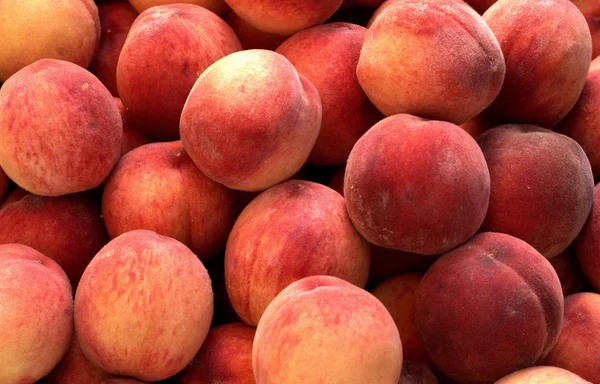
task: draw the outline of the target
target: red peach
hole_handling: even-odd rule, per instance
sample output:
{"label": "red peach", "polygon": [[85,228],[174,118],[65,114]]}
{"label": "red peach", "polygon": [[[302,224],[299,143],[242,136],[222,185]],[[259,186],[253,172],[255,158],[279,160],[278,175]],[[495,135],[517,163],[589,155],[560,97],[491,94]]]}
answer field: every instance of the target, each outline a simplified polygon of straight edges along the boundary
{"label": "red peach", "polygon": [[512,373],[498,381],[494,384],[593,384],[573,373],[558,367],[540,366],[535,366]]}
{"label": "red peach", "polygon": [[576,5],[585,17],[592,36],[592,58],[600,57],[600,3],[594,0],[571,0],[572,3]]}
{"label": "red peach", "polygon": [[201,6],[217,14],[223,13],[227,7],[223,0],[128,0],[138,12],[142,12],[151,7],[179,3],[193,4],[196,5]]}

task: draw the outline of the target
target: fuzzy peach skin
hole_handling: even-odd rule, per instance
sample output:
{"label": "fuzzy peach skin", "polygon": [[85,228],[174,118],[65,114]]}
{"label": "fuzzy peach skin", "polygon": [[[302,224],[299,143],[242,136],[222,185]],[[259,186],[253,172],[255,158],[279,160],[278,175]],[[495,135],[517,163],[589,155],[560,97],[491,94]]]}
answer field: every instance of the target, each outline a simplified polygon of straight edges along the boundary
{"label": "fuzzy peach skin", "polygon": [[506,233],[526,241],[549,259],[564,251],[581,230],[592,207],[594,191],[594,182],[590,164],[582,148],[572,139],[566,136],[537,126],[512,124],[500,126],[489,130],[477,138],[488,165],[491,178],[491,191],[490,202],[486,217],[482,225],[482,231],[490,231]]}
{"label": "fuzzy peach skin", "polygon": [[252,366],[252,348],[255,332],[255,328],[242,323],[231,323],[211,329],[201,349],[190,364],[174,381],[178,384],[255,384]]}
{"label": "fuzzy peach skin", "polygon": [[358,25],[340,22],[321,25],[296,33],[277,48],[277,52],[283,55],[294,65],[298,72],[306,77],[318,89],[322,104],[322,122],[319,136],[308,159],[308,163],[323,165],[337,165],[345,163],[350,152],[355,143],[370,127],[383,118],[381,114],[369,100],[357,80],[356,70],[361,50],[367,29]]}
{"label": "fuzzy peach skin", "polygon": [[600,57],[600,3],[595,0],[569,0],[578,7],[586,19],[589,28],[591,33],[592,41],[592,58]]}
{"label": "fuzzy peach skin", "polygon": [[179,3],[193,4],[196,5],[201,6],[217,14],[223,13],[227,8],[226,3],[222,0],[129,0],[130,4],[139,12],[142,12],[151,7]]}
{"label": "fuzzy peach skin", "polygon": [[2,140],[0,147],[0,166],[15,183],[28,191],[39,195],[56,196],[84,191],[97,187],[106,179],[119,158],[122,133],[122,123],[119,111],[110,93],[96,77],[84,69],[70,62],[44,58],[22,69],[5,82],[0,90],[0,136]]}
{"label": "fuzzy peach skin", "polygon": [[145,11],[138,17],[130,30],[120,55],[117,67],[117,84],[120,98],[127,111],[128,119],[132,126],[154,139],[163,141],[177,139],[179,135],[179,119],[187,97],[195,82],[203,71],[214,62],[227,55],[242,49],[240,42],[231,28],[217,15],[200,6],[189,4],[174,4],[154,7]]}
{"label": "fuzzy peach skin", "polygon": [[584,273],[587,278],[596,291],[600,292],[600,184],[597,184],[594,189],[594,200],[592,209],[581,232],[579,234],[575,242],[575,249],[577,258]]}
{"label": "fuzzy peach skin", "polygon": [[371,294],[339,278],[327,276],[313,276],[299,280],[285,288],[269,305],[257,328],[253,346],[253,370],[257,384],[325,383],[332,384],[352,383],[371,384],[397,384],[400,378],[403,357],[400,338],[393,320],[383,305]]}
{"label": "fuzzy peach skin", "polygon": [[236,194],[231,190],[213,181],[200,172],[186,153],[180,141],[172,142],[147,144],[133,150],[122,158],[105,184],[102,197],[102,213],[110,237],[114,238],[126,232],[137,229],[147,229],[178,240],[187,246],[203,260],[208,259],[224,248],[230,231],[239,212]]}
{"label": "fuzzy peach skin", "polygon": [[139,14],[128,2],[120,0],[113,0],[98,4],[98,11],[100,19],[101,32],[101,36],[99,48],[88,67],[89,71],[98,77],[98,78],[114,96],[118,96],[118,91],[116,77],[117,64],[121,50],[124,44],[131,26]]}
{"label": "fuzzy peach skin", "polygon": [[[403,362],[402,371],[400,380],[398,384],[438,384],[438,380],[428,365],[418,360],[408,360],[405,358]],[[404,345],[404,338],[403,341],[403,347]]]}
{"label": "fuzzy peach skin", "polygon": [[392,3],[377,17],[367,32],[357,69],[358,81],[373,104],[386,116],[403,113],[407,113],[430,119],[441,120],[461,124],[474,117],[488,107],[500,91],[505,73],[505,65],[500,45],[483,19],[467,4],[454,0],[406,0]]}
{"label": "fuzzy peach skin", "polygon": [[600,364],[598,364],[598,356],[600,356],[600,320],[600,294],[588,292],[574,294],[565,298],[564,320],[558,341],[545,359],[541,363],[545,365],[556,366],[572,372],[593,383],[600,383]]}
{"label": "fuzzy peach skin", "polygon": [[558,367],[544,366],[535,366],[512,373],[498,381],[494,384],[593,384],[588,381],[573,373]]}
{"label": "fuzzy peach skin", "polygon": [[560,279],[562,287],[564,297],[573,294],[578,293],[583,291],[586,281],[573,249],[570,247],[552,259],[550,261]]}
{"label": "fuzzy peach skin", "polygon": [[402,342],[403,352],[403,358],[427,361],[427,356],[422,344],[415,322],[415,315],[414,311],[416,295],[423,275],[419,273],[409,273],[397,275],[377,285],[371,292],[378,299],[379,299],[389,312],[398,328]]}
{"label": "fuzzy peach skin", "polygon": [[146,381],[158,381],[171,377],[185,368],[199,350],[208,333],[213,313],[213,295],[210,278],[201,261],[189,249],[179,242],[147,230],[136,230],[124,234],[112,240],[92,260],[83,275],[75,297],[75,327],[83,352],[93,364],[112,374],[132,377]]}
{"label": "fuzzy peach skin", "polygon": [[2,202],[6,194],[9,182],[9,178],[8,177],[1,167],[0,168],[0,202]]}
{"label": "fuzzy peach skin", "polygon": [[129,124],[126,112],[120,98],[116,97],[115,96],[114,100],[120,112],[123,124],[123,132],[121,144],[121,157],[130,151],[140,146],[150,143],[150,140],[142,133],[138,130],[133,127]]}
{"label": "fuzzy peach skin", "polygon": [[29,194],[6,206],[0,210],[0,244],[17,243],[27,245],[39,251],[59,264],[68,276],[72,286],[75,289],[86,267],[94,256],[109,240],[102,218],[100,207],[91,194],[87,193],[83,193],[54,197],[45,197]]}
{"label": "fuzzy peach skin", "polygon": [[420,284],[415,304],[415,320],[424,346],[429,357],[438,369],[447,376],[461,383],[490,383],[514,371],[531,366],[550,351],[557,339],[562,322],[564,302],[560,281],[549,261],[524,241],[505,234],[486,232],[477,235],[465,244],[444,255],[430,267]]}
{"label": "fuzzy peach skin", "polygon": [[341,5],[343,0],[305,0],[301,1],[279,0],[225,0],[226,2],[237,15],[257,29],[274,34],[287,35],[291,35],[301,30],[323,23],[332,16]]}
{"label": "fuzzy peach skin", "polygon": [[591,59],[592,50],[590,32],[585,19],[579,10],[568,0],[499,0],[484,13],[483,18],[490,27],[499,42],[506,60],[506,77],[500,93],[488,109],[485,114],[500,123],[513,123],[532,124],[550,128],[562,120],[575,104],[583,88]]}
{"label": "fuzzy peach skin", "polygon": [[406,114],[401,114],[386,118],[375,125],[359,140],[352,150],[347,163],[344,184],[344,194],[350,218],[357,229],[368,241],[376,245],[397,250],[428,255],[441,254],[463,243],[475,234],[486,214],[490,192],[490,179],[484,157],[473,138],[462,129],[451,123],[424,119]]}
{"label": "fuzzy peach skin", "polygon": [[261,191],[287,179],[299,171],[311,152],[320,130],[322,109],[318,91],[312,83],[297,72],[293,65],[283,55],[267,50],[247,50],[229,55],[209,67],[200,77],[194,86],[185,104],[181,118],[180,134],[183,145],[186,151],[200,170],[210,178],[232,189],[248,191]]}
{"label": "fuzzy peach skin", "polygon": [[313,275],[330,275],[343,279],[362,288],[367,282],[370,261],[368,244],[353,227],[346,211],[343,197],[326,186],[308,181],[293,180],[278,185],[264,192],[252,201],[242,212],[230,233],[225,252],[225,278],[228,295],[235,310],[242,320],[253,326],[257,325],[265,309],[278,293],[294,281]]}
{"label": "fuzzy peach skin", "polygon": [[555,131],[562,133],[572,138],[579,143],[585,152],[590,162],[596,180],[600,178],[600,130],[597,128],[600,127],[600,57],[592,62],[590,70],[587,76],[584,88],[576,104],[566,117],[555,127]]}
{"label": "fuzzy peach skin", "polygon": [[57,365],[69,347],[73,328],[73,306],[72,291],[67,277],[58,264],[34,249],[20,244],[0,244],[0,316],[3,324],[0,331],[0,382],[5,383],[32,384],[46,375]]}
{"label": "fuzzy peach skin", "polygon": [[280,44],[286,40],[289,36],[275,34],[262,31],[254,27],[241,18],[234,12],[230,10],[223,17],[224,19],[234,31],[238,37],[244,49],[262,49],[275,50]]}
{"label": "fuzzy peach skin", "polygon": [[0,70],[0,83],[4,82],[11,76],[21,69],[41,59],[49,58],[70,61],[84,68],[88,66],[98,48],[100,40],[100,24],[98,10],[93,0],[29,0],[25,1],[0,1]]}

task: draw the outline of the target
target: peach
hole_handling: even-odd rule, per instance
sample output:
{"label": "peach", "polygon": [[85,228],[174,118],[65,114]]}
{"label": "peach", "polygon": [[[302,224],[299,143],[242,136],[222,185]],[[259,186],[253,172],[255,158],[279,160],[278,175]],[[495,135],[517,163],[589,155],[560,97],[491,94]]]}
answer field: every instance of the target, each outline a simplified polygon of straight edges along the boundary
{"label": "peach", "polygon": [[559,367],[539,366],[535,366],[512,373],[498,381],[494,384],[593,384],[570,372]]}
{"label": "peach", "polygon": [[593,173],[596,179],[600,178],[600,130],[597,129],[600,125],[600,98],[600,57],[593,61],[582,92],[576,104],[566,117],[555,128],[556,131],[564,134],[572,138],[579,143],[585,152],[591,164]]}
{"label": "peach", "polygon": [[288,36],[269,33],[255,28],[237,15],[234,11],[229,11],[224,15],[224,19],[234,31],[238,37],[244,49],[263,49],[274,50],[283,42],[288,38]]}
{"label": "peach", "polygon": [[0,168],[0,203],[2,202],[7,192],[8,187],[9,183],[9,179],[8,177],[1,167]]}
{"label": "peach", "polygon": [[115,97],[115,102],[120,112],[123,124],[123,132],[121,144],[121,157],[130,151],[142,145],[150,143],[150,140],[146,136],[136,129],[129,124],[124,106],[119,98]]}
{"label": "peach", "polygon": [[106,232],[99,205],[89,193],[84,193],[53,197],[45,197],[29,194],[6,206],[0,210],[0,244],[17,243],[27,245],[39,251],[59,264],[68,276],[73,288],[77,287],[80,278],[88,264],[94,256],[109,240]]}
{"label": "peach", "polygon": [[9,177],[18,185],[32,193],[48,196],[56,196],[84,191],[97,187],[106,179],[119,158],[122,133],[121,117],[110,93],[94,75],[73,63],[51,59],[42,59],[22,69],[5,82],[0,91],[0,135],[2,142],[0,149],[0,165]]}
{"label": "peach", "polygon": [[501,123],[511,123],[532,124],[550,128],[562,120],[575,104],[583,88],[591,59],[592,50],[590,33],[584,17],[574,4],[567,0],[550,0],[546,1],[524,0],[499,0],[484,13],[483,18],[490,27],[499,42],[506,60],[506,75],[504,83],[498,96],[486,111],[486,115]]}
{"label": "peach", "polygon": [[354,229],[346,211],[343,197],[326,186],[306,181],[293,180],[278,185],[264,192],[256,198],[243,210],[230,233],[225,252],[225,278],[228,294],[234,308],[243,321],[254,326],[258,323],[265,309],[278,293],[294,281],[313,275],[326,275],[335,276],[363,288],[367,282],[369,266],[369,248],[367,243]]}
{"label": "peach", "polygon": [[386,0],[379,5],[371,16],[367,23],[366,27],[369,28],[371,27],[377,17],[390,5],[399,0]]}
{"label": "peach", "polygon": [[23,68],[39,60],[48,58],[68,61],[85,68],[89,65],[99,45],[101,32],[98,10],[93,0],[29,0],[25,3],[20,1],[2,1],[0,5],[0,67],[0,83],[4,82],[14,74]]}
{"label": "peach", "polygon": [[564,319],[559,338],[553,349],[541,363],[547,365],[556,366],[567,370],[593,383],[600,383],[600,365],[597,358],[600,354],[600,335],[597,331],[600,327],[600,294],[585,292],[568,296],[565,300]]}
{"label": "peach", "polygon": [[0,382],[7,383],[32,384],[46,375],[57,365],[69,347],[72,335],[73,323],[73,308],[72,291],[67,277],[58,264],[34,249],[20,244],[0,245],[0,317],[2,321],[0,332]]}
{"label": "peach", "polygon": [[226,2],[237,15],[257,29],[274,34],[287,35],[291,35],[301,30],[323,23],[332,16],[341,5],[343,0],[304,0],[300,2],[294,1],[266,0],[225,0]]}
{"label": "peach", "polygon": [[505,65],[501,48],[489,27],[475,11],[465,3],[454,0],[404,0],[390,4],[377,16],[367,32],[357,68],[358,81],[373,104],[386,116],[406,113],[429,119],[448,121],[457,124],[461,124],[476,116],[492,103],[500,91],[505,73]]}
{"label": "peach", "polygon": [[132,377],[146,381],[158,381],[171,377],[185,368],[191,361],[200,348],[208,333],[213,313],[213,295],[209,276],[201,261],[189,249],[179,242],[146,230],[136,230],[124,234],[112,240],[91,261],[84,273],[75,296],[75,328],[82,350],[91,363],[112,374]]}
{"label": "peach", "polygon": [[481,114],[464,123],[459,126],[464,129],[468,133],[475,139],[489,129],[492,128],[492,122],[489,121]]}
{"label": "peach", "polygon": [[519,238],[529,243],[547,258],[552,258],[565,250],[581,230],[592,207],[594,191],[594,184],[592,172],[589,162],[582,148],[572,139],[566,136],[537,126],[512,124],[500,126],[489,130],[477,138],[488,165],[491,179],[491,193],[489,207],[486,217],[481,227],[482,231],[502,232]]}
{"label": "peach", "polygon": [[566,250],[550,260],[550,261],[556,272],[561,282],[563,292],[563,296],[566,296],[583,291],[585,280],[585,278],[577,260],[575,253],[571,248],[567,248]]}
{"label": "peach", "polygon": [[[438,380],[430,368],[424,363],[420,361],[416,360],[406,360],[406,358],[403,362],[402,371],[400,380],[398,384],[438,384]],[[404,338],[403,341],[403,347],[404,345]]]}
{"label": "peach", "polygon": [[118,91],[116,77],[117,64],[121,50],[124,44],[131,26],[139,14],[133,9],[129,3],[121,0],[114,0],[98,4],[98,10],[100,19],[101,31],[101,36],[99,48],[88,67],[89,71],[98,77],[98,78],[114,96],[118,96]]}
{"label": "peach", "polygon": [[226,10],[227,6],[223,0],[129,0],[132,6],[140,13],[151,7],[179,3],[193,4],[196,5],[201,6],[217,14],[221,14]]}
{"label": "peach", "polygon": [[257,384],[319,383],[338,384],[344,383],[379,384],[397,384],[400,378],[403,358],[400,338],[393,320],[383,305],[369,293],[339,278],[327,276],[313,276],[299,280],[285,288],[269,305],[257,328],[253,346],[253,369]]}
{"label": "peach", "polygon": [[356,70],[361,50],[367,29],[358,25],[347,23],[329,23],[299,32],[287,40],[277,48],[277,52],[283,55],[294,65],[298,72],[307,78],[317,89],[321,97],[322,107],[322,122],[319,135],[308,159],[308,163],[324,165],[337,165],[345,163],[352,148],[358,139],[372,126],[383,117],[368,99],[357,80]]}
{"label": "peach", "polygon": [[255,384],[252,366],[252,346],[255,333],[255,329],[242,323],[231,323],[211,329],[201,349],[190,364],[178,377],[176,382],[180,384]]}
{"label": "peach", "polygon": [[210,66],[200,77],[194,86],[185,104],[181,118],[181,140],[186,151],[200,170],[210,178],[232,189],[251,191],[263,190],[289,178],[301,169],[314,145],[321,125],[322,109],[318,91],[312,83],[296,71],[294,67],[283,55],[267,50],[249,50],[229,55]]}
{"label": "peach", "polygon": [[472,137],[461,128],[451,123],[424,119],[406,114],[401,114],[386,118],[375,125],[359,140],[352,150],[347,163],[344,184],[344,194],[350,218],[357,229],[368,241],[376,245],[397,250],[427,255],[441,254],[463,243],[475,234],[486,214],[490,192],[490,178],[483,154]]}
{"label": "peach", "polygon": [[600,184],[597,184],[594,189],[594,200],[591,212],[582,230],[579,234],[575,242],[575,252],[582,270],[589,281],[596,291],[600,292]]}
{"label": "peach", "polygon": [[117,67],[117,82],[119,95],[126,110],[129,122],[137,129],[153,139],[162,140],[176,140],[179,136],[179,121],[186,99],[196,80],[207,67],[219,59],[229,54],[242,49],[240,42],[231,28],[217,15],[200,6],[189,4],[173,4],[153,7],[140,14],[131,28],[121,52]]}
{"label": "peach", "polygon": [[423,276],[421,273],[409,273],[395,276],[377,285],[371,292],[377,299],[379,299],[389,312],[398,328],[402,344],[404,358],[427,361],[427,356],[424,349],[416,326],[414,313],[416,294]]}
{"label": "peach", "polygon": [[527,243],[510,235],[489,232],[479,234],[465,244],[444,255],[430,267],[420,284],[415,304],[415,320],[424,346],[430,359],[445,375],[461,383],[491,383],[514,371],[531,366],[548,353],[557,340],[561,325],[564,302],[560,281],[548,260]]}
{"label": "peach", "polygon": [[600,57],[600,3],[594,0],[571,0],[572,3],[576,5],[585,17],[592,36],[592,58]]}
{"label": "peach", "polygon": [[180,141],[148,144],[137,148],[125,155],[117,165],[105,185],[102,197],[102,211],[107,230],[111,238],[136,229],[146,229],[178,240],[187,246],[202,259],[208,259],[224,248],[230,231],[238,214],[237,198],[234,192],[208,178],[198,170],[183,148]]}

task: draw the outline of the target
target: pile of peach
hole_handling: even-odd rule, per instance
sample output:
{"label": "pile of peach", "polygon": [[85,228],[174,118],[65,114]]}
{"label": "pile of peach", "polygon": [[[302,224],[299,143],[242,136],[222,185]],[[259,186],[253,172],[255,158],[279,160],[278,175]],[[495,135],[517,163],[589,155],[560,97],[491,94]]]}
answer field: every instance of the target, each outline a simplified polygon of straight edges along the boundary
{"label": "pile of peach", "polygon": [[181,384],[565,384],[600,383],[600,183],[600,81],[600,1],[593,0],[0,0],[0,384],[129,384],[155,382]]}

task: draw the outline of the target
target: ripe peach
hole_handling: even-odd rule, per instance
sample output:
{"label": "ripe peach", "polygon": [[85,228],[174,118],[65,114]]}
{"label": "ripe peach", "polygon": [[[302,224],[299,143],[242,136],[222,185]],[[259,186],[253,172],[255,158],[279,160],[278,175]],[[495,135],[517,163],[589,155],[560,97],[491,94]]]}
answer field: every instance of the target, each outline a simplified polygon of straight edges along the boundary
{"label": "ripe peach", "polygon": [[535,366],[512,373],[498,381],[494,384],[593,384],[573,373],[558,367],[540,366]]}
{"label": "ripe peach", "polygon": [[213,312],[213,295],[209,276],[201,262],[189,249],[179,242],[146,230],[136,230],[124,234],[112,240],[91,261],[84,273],[75,296],[75,328],[83,351],[93,364],[112,374],[128,376],[147,381],[159,381],[170,377],[184,369],[201,347],[209,330]]}
{"label": "ripe peach", "polygon": [[484,157],[473,138],[462,129],[452,123],[422,119],[411,115],[401,114],[386,118],[371,128],[354,146],[347,163],[344,184],[344,194],[350,218],[357,229],[369,242],[387,248],[428,255],[441,254],[463,243],[475,234],[486,214],[490,191],[489,175]]}
{"label": "ripe peach", "polygon": [[594,189],[594,199],[592,209],[581,232],[579,234],[575,242],[575,251],[580,265],[585,275],[596,291],[600,292],[600,184],[597,184]]}
{"label": "ripe peach", "polygon": [[377,17],[390,5],[399,0],[386,0],[380,4],[371,16],[367,23],[366,28],[370,28],[374,22]]}
{"label": "ripe peach", "polygon": [[236,13],[231,10],[224,15],[224,19],[234,31],[238,37],[244,49],[263,49],[274,50],[283,42],[288,38],[288,36],[269,33],[257,29],[238,16]]}
{"label": "ripe peach", "polygon": [[98,10],[93,0],[28,0],[27,2],[17,1],[1,1],[0,6],[0,71],[0,83],[4,82],[19,70],[41,59],[51,58],[72,62],[84,68],[88,66],[99,45],[101,31]]}
{"label": "ripe peach", "polygon": [[583,88],[590,63],[592,51],[590,32],[584,17],[574,4],[567,0],[499,0],[486,11],[483,17],[500,43],[506,62],[506,77],[500,93],[485,113],[500,123],[511,123],[532,124],[550,128],[562,120],[575,104]]}
{"label": "ripe peach", "polygon": [[278,185],[262,193],[247,206],[236,221],[227,241],[225,257],[225,277],[228,294],[234,308],[242,320],[251,325],[257,325],[265,309],[278,293],[292,282],[311,275],[327,275],[336,276],[360,287],[364,287],[368,278],[369,262],[369,248],[367,243],[355,230],[348,216],[342,196],[325,186],[305,181],[293,180]]}
{"label": "ripe peach", "polygon": [[232,29],[217,15],[200,6],[188,4],[174,4],[149,8],[138,17],[130,30],[120,55],[117,67],[117,82],[120,98],[127,111],[127,118],[134,127],[150,137],[159,140],[176,140],[179,136],[179,119],[187,97],[195,82],[203,71],[210,65],[219,59],[243,48]]}
{"label": "ripe peach", "polygon": [[326,276],[313,276],[296,281],[284,289],[269,305],[258,326],[253,345],[253,369],[257,384],[319,383],[338,384],[344,383],[379,384],[397,384],[400,378],[403,357],[400,338],[393,320],[383,305],[369,293],[339,278]]}
{"label": "ripe peach", "polygon": [[199,171],[182,147],[181,142],[173,142],[148,144],[137,148],[127,154],[122,158],[105,184],[102,199],[102,212],[109,236],[114,238],[126,232],[137,229],[147,229],[178,240],[187,246],[202,259],[208,259],[224,248],[230,231],[238,213],[237,199],[234,192],[208,178]]}
{"label": "ripe peach", "polygon": [[572,3],[576,5],[585,17],[592,36],[592,58],[600,57],[600,3],[594,0],[571,0]]}
{"label": "ripe peach", "polygon": [[308,159],[308,163],[326,165],[337,165],[345,163],[352,148],[358,139],[371,127],[383,117],[368,99],[357,80],[356,70],[361,50],[367,29],[358,25],[347,23],[329,23],[298,32],[278,47],[277,52],[283,55],[294,65],[298,72],[306,77],[317,89],[321,97],[322,107],[322,122],[319,135]]}
{"label": "ripe peach", "polygon": [[0,135],[2,142],[0,149],[0,165],[14,182],[28,191],[39,195],[56,196],[93,189],[104,181],[120,157],[122,122],[118,109],[110,93],[98,79],[86,70],[70,62],[45,58],[25,67],[6,81],[0,90]]}
{"label": "ripe peach", "polygon": [[194,86],[185,104],[181,118],[181,140],[186,151],[200,170],[210,178],[233,189],[248,191],[264,190],[294,175],[304,164],[317,138],[320,129],[322,110],[318,91],[306,78],[298,74],[295,68],[283,55],[267,50],[249,50],[229,55],[209,67],[200,77]]}
{"label": "ripe peach", "polygon": [[227,7],[223,0],[129,0],[133,7],[140,13],[151,7],[179,3],[193,4],[196,5],[201,6],[217,14],[223,13]]}
{"label": "ripe peach", "polygon": [[358,81],[374,105],[386,116],[406,113],[429,119],[440,120],[461,124],[476,116],[491,104],[500,91],[505,73],[505,65],[500,45],[483,19],[467,4],[454,0],[406,0],[392,3],[377,17],[367,32],[357,69]]}
{"label": "ripe peach", "polygon": [[57,365],[69,347],[72,335],[73,323],[73,308],[72,291],[67,277],[58,264],[34,249],[20,244],[0,245],[0,317],[2,321],[0,332],[0,382],[7,383],[32,384],[46,375]]}
{"label": "ripe peach", "polygon": [[510,235],[488,232],[479,234],[465,244],[444,255],[430,267],[420,284],[415,305],[416,322],[424,347],[432,361],[445,375],[461,383],[491,383],[514,371],[534,365],[539,359],[547,354],[556,342],[561,327],[564,301],[560,281],[548,260],[527,243]]}
{"label": "ripe peach", "polygon": [[582,148],[572,139],[566,136],[537,126],[513,124],[500,126],[489,130],[479,136],[477,140],[485,156],[491,177],[491,192],[489,208],[481,230],[506,233],[526,241],[549,259],[564,251],[581,230],[592,207],[594,191],[594,184],[592,172],[589,162]]}

